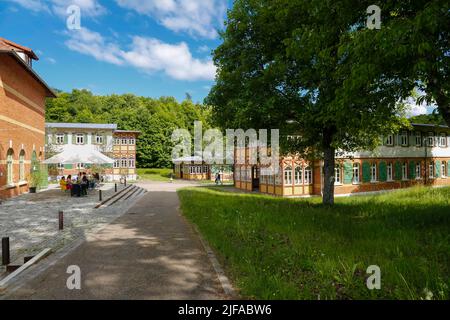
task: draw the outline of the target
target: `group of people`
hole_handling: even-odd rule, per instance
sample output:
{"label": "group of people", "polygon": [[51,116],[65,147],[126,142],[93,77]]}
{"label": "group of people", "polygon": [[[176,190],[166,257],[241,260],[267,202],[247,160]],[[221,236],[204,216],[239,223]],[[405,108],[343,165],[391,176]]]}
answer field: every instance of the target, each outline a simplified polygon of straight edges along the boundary
{"label": "group of people", "polygon": [[60,182],[60,187],[63,192],[69,191],[71,194],[71,196],[76,196],[78,197],[87,196],[88,189],[94,189],[97,184],[100,180],[100,177],[98,173],[91,175],[87,175],[85,172],[77,174],[79,175],[73,178],[72,175],[68,175],[66,179],[65,175],[61,177]]}

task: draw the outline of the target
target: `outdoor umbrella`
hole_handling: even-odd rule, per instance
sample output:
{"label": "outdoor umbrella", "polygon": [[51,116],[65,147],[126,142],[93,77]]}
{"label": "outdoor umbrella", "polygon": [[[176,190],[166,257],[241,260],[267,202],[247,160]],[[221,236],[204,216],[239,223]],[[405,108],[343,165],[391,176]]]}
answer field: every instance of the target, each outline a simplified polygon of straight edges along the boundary
{"label": "outdoor umbrella", "polygon": [[113,164],[115,161],[98,151],[93,148],[88,146],[83,146],[71,145],[66,147],[62,152],[48,159],[43,162],[45,164],[74,164],[78,163],[89,164],[96,164],[100,165],[109,164]]}

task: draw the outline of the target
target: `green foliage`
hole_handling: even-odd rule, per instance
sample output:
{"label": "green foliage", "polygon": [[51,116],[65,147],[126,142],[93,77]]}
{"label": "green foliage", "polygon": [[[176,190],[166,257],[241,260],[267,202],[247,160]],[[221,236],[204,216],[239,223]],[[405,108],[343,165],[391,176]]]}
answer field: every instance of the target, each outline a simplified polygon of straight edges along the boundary
{"label": "green foliage", "polygon": [[171,166],[171,152],[172,148],[171,137],[173,130],[180,128],[193,129],[194,121],[202,121],[204,128],[209,128],[209,110],[202,105],[193,103],[190,99],[180,103],[173,97],[163,97],[156,99],[135,96],[131,94],[103,96],[96,96],[86,90],[74,90],[70,93],[59,93],[57,98],[47,100],[46,120],[49,122],[116,123],[119,129],[126,130],[137,130],[142,132],[137,141],[137,162],[140,167],[147,168],[163,168]]}
{"label": "green foliage", "polygon": [[[448,213],[450,194],[450,188],[428,188],[420,187],[406,190],[392,191],[379,195],[338,198],[334,207],[321,205],[319,199],[284,199],[261,195],[223,192],[221,188],[192,188],[179,190],[182,212],[190,220],[197,225],[201,233],[218,254],[219,258],[234,281],[244,299],[306,299],[310,300],[345,299],[353,300],[364,299],[424,299],[428,298],[448,300],[450,296],[450,246],[449,239],[450,217]],[[367,267],[374,264],[382,269],[382,281],[381,290],[367,290]]]}

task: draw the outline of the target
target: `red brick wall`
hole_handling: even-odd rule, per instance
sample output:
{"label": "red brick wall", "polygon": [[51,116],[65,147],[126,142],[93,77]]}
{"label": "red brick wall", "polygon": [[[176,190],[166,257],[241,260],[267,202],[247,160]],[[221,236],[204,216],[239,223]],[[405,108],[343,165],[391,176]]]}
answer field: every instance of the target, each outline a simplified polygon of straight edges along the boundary
{"label": "red brick wall", "polygon": [[[43,159],[43,148],[45,144],[45,100],[46,92],[43,86],[28,73],[14,58],[4,55],[0,55],[0,172],[3,173],[0,177],[0,197],[8,197],[20,194],[28,191],[28,186],[24,185],[20,187],[17,185],[19,181],[19,155],[22,149],[22,144],[25,152],[25,177],[27,177],[31,168],[30,164],[34,145],[38,158]],[[6,155],[10,146],[10,141],[12,141],[12,148],[14,152],[13,160],[14,182],[17,187],[11,188],[6,188]],[[1,119],[4,117],[19,122],[21,125],[13,123],[6,119]],[[4,88],[9,87],[18,92],[18,95]]]}

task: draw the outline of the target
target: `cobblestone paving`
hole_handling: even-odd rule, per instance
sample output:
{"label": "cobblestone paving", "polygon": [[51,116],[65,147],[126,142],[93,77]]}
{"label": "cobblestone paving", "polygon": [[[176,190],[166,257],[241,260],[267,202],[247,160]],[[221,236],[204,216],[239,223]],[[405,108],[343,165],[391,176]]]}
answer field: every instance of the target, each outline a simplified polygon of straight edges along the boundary
{"label": "cobblestone paving", "polygon": [[[78,198],[72,198],[67,194],[54,187],[50,187],[50,189],[36,194],[27,194],[9,200],[0,204],[0,237],[10,237],[11,253],[12,264],[22,264],[25,256],[35,255],[45,248],[51,248],[55,251],[80,238],[84,238],[87,232],[94,232],[123,214],[123,207],[127,203],[121,203],[111,207],[97,209],[93,208],[99,203],[98,191],[90,191],[88,197]],[[114,184],[101,186],[104,200],[114,194]],[[60,210],[64,211],[64,231],[58,231],[58,214]]]}

